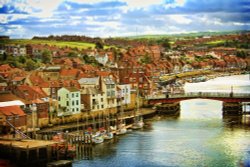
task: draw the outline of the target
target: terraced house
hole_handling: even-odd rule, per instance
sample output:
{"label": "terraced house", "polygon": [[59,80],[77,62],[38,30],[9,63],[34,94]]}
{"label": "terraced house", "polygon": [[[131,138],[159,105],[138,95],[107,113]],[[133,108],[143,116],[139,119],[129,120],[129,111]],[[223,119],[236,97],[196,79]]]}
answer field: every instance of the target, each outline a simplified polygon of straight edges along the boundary
{"label": "terraced house", "polygon": [[64,87],[58,90],[58,111],[57,116],[68,116],[80,113],[81,111],[81,99],[80,90],[76,88],[72,87]]}

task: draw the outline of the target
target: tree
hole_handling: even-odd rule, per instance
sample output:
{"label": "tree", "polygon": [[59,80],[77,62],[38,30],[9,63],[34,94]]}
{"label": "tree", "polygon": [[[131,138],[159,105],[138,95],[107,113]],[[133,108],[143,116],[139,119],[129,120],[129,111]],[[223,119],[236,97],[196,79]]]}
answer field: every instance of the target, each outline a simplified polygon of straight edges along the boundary
{"label": "tree", "polygon": [[246,58],[247,57],[247,53],[245,51],[241,50],[242,51],[237,51],[236,56],[242,58]]}
{"label": "tree", "polygon": [[148,55],[144,55],[140,60],[141,63],[146,64],[150,64],[152,62],[152,58]]}
{"label": "tree", "polygon": [[45,49],[42,53],[42,62],[46,64],[51,62],[52,58],[51,52],[50,51],[46,49],[46,51]]}
{"label": "tree", "polygon": [[164,38],[161,42],[162,47],[164,47],[166,49],[170,49],[171,47],[170,42],[168,38]]}
{"label": "tree", "polygon": [[98,41],[98,42],[95,43],[95,48],[98,49],[103,49],[104,47],[102,43]]}
{"label": "tree", "polygon": [[24,56],[20,56],[19,58],[18,56],[18,61],[23,64],[27,63],[26,62],[26,57]]}
{"label": "tree", "polygon": [[26,69],[29,71],[36,69],[37,65],[32,59],[28,59],[25,64]]}
{"label": "tree", "polygon": [[68,55],[68,57],[77,57],[77,53],[75,52],[69,52]]}
{"label": "tree", "polygon": [[3,61],[7,60],[8,55],[7,55],[5,51],[3,54],[3,58],[2,56],[3,60],[2,58]]}

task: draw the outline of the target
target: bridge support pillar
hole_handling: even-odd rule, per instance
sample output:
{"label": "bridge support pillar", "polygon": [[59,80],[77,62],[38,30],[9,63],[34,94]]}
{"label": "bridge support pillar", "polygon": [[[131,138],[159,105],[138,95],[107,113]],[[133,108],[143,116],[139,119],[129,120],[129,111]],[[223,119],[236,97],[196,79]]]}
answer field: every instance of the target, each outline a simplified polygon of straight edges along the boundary
{"label": "bridge support pillar", "polygon": [[238,102],[223,102],[223,110],[222,108],[223,112],[223,115],[241,115],[243,114],[242,107],[242,103]]}
{"label": "bridge support pillar", "polygon": [[172,103],[164,103],[156,106],[156,110],[158,114],[173,115],[179,115],[180,111],[180,104],[179,102],[176,102]]}

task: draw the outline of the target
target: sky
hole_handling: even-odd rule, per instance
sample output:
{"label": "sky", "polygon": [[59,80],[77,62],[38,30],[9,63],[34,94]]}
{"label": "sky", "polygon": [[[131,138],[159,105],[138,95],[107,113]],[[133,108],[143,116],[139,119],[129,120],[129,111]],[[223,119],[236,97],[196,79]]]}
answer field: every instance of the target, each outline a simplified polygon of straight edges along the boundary
{"label": "sky", "polygon": [[6,35],[12,38],[31,38],[35,36],[64,35],[83,35],[93,37],[106,37],[129,36],[155,34],[170,34],[196,32],[213,31],[250,30],[250,0],[0,0],[0,35]]}

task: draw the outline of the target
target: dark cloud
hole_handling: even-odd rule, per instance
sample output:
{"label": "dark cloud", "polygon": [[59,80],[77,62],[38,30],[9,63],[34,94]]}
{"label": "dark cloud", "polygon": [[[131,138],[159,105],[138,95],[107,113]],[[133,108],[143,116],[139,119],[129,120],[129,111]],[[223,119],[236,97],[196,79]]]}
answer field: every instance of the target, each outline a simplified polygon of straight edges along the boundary
{"label": "dark cloud", "polygon": [[0,13],[3,14],[28,14],[28,13],[19,9],[14,6],[8,5],[3,5],[0,9]]}

